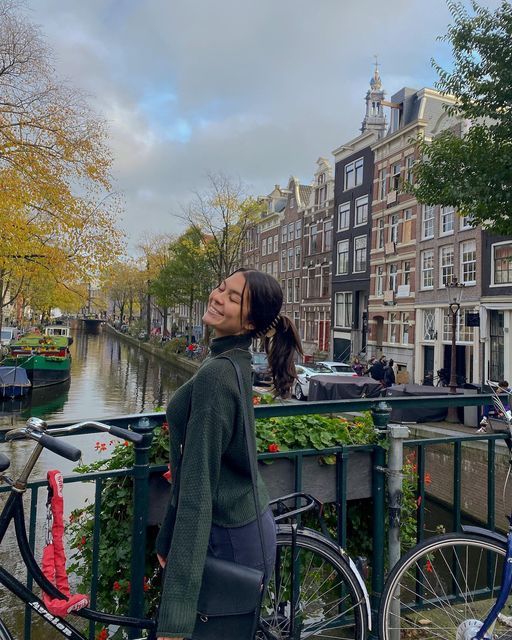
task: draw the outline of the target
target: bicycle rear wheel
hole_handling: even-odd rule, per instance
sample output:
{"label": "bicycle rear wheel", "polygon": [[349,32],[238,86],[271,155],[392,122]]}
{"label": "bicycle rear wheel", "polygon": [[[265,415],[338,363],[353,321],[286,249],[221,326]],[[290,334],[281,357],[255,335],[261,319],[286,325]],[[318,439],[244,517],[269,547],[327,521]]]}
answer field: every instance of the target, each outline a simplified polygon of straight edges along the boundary
{"label": "bicycle rear wheel", "polygon": [[364,595],[353,570],[346,559],[332,546],[322,540],[318,533],[307,529],[300,530],[296,536],[295,558],[292,557],[292,531],[290,525],[282,525],[278,527],[277,542],[277,553],[275,570],[263,601],[260,628],[256,638],[268,640],[302,639],[306,638],[317,639],[324,638],[359,640],[364,639],[368,621]]}
{"label": "bicycle rear wheel", "polygon": [[[469,640],[474,637],[498,596],[507,546],[499,541],[473,534],[450,533],[431,538],[413,548],[397,563],[387,580],[381,600],[379,616],[379,639],[386,640],[418,639]],[[512,628],[501,619],[497,622],[492,636],[494,640],[512,636]],[[510,595],[502,611],[503,616],[512,616],[512,599]]]}
{"label": "bicycle rear wheel", "polygon": [[1,618],[0,619],[0,640],[13,640],[13,636],[12,636]]}

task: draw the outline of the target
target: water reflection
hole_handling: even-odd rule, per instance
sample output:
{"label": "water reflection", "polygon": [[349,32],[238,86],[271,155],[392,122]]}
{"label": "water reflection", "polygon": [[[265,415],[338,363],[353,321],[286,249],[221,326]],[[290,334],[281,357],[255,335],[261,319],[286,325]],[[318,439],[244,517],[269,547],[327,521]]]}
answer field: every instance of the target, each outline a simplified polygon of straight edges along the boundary
{"label": "water reflection", "polygon": [[[70,348],[72,356],[71,380],[64,384],[32,391],[26,398],[0,403],[0,428],[19,425],[32,415],[48,420],[62,420],[77,421],[88,418],[106,418],[117,415],[152,411],[158,407],[164,407],[174,392],[189,376],[157,358],[136,347],[118,340],[115,336],[104,332],[97,334],[75,333],[73,343]],[[0,564],[24,581],[23,567],[17,551],[12,530],[4,540],[0,552]],[[49,469],[59,468],[64,474],[69,474],[75,465],[45,449],[33,473],[32,479],[43,479]],[[0,443],[0,450],[11,458],[10,474],[14,476],[20,471],[33,445],[27,442]],[[107,433],[90,436],[74,436],[69,441],[83,451],[83,462],[90,462],[101,454],[95,450],[94,442],[112,439]],[[23,610],[1,588],[0,593],[0,613],[13,629],[18,629]],[[66,487],[66,514],[73,508],[82,504],[90,487],[74,484]],[[44,496],[42,491],[38,501],[38,522],[36,540],[37,558],[43,545]],[[50,628],[44,624],[44,631],[35,631],[33,638],[49,638]],[[0,509],[7,495],[3,492],[0,496]]]}

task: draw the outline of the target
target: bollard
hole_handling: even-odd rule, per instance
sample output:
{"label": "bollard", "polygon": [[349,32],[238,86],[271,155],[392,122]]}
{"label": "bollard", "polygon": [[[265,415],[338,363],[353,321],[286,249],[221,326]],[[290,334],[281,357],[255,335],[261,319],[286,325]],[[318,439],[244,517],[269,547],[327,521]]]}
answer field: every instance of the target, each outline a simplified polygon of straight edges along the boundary
{"label": "bollard", "polygon": [[390,405],[383,400],[382,400],[372,405],[371,412],[374,424],[375,427],[380,430],[386,430],[391,413],[391,409]]}
{"label": "bollard", "polygon": [[[149,493],[149,453],[153,437],[153,431],[157,424],[143,416],[136,424],[132,425],[132,430],[144,436],[142,442],[134,445],[133,490],[133,515],[131,553],[131,572],[130,605],[129,610],[132,617],[144,618],[144,583],[146,535],[146,527]],[[140,632],[136,629],[130,629],[128,633],[129,638],[135,638],[140,637]]]}

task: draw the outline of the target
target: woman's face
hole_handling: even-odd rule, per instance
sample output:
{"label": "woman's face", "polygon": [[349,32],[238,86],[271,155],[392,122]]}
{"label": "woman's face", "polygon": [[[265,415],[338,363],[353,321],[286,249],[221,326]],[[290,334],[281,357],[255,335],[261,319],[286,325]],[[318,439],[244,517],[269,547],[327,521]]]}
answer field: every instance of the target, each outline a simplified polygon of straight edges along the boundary
{"label": "woman's face", "polygon": [[222,337],[230,335],[238,335],[246,332],[252,329],[252,325],[247,322],[248,310],[248,300],[247,289],[244,296],[243,294],[246,280],[242,272],[236,272],[220,283],[219,286],[212,291],[209,297],[207,309],[202,319],[205,324],[213,328],[217,337]]}

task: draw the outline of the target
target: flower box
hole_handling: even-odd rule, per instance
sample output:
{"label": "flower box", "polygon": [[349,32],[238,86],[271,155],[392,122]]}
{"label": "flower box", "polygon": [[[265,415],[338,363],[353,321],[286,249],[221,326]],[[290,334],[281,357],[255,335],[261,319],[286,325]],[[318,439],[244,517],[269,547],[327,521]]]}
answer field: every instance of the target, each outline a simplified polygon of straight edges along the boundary
{"label": "flower box", "polygon": [[[302,485],[301,490],[314,496],[323,502],[334,502],[336,498],[336,464],[325,464],[320,456],[305,456],[302,460]],[[361,499],[371,497],[372,493],[372,452],[360,451],[354,451],[342,462],[348,465],[347,474],[347,500]],[[259,462],[260,474],[265,482],[271,499],[295,492],[295,478],[294,463],[292,459],[281,458],[269,463]]]}

